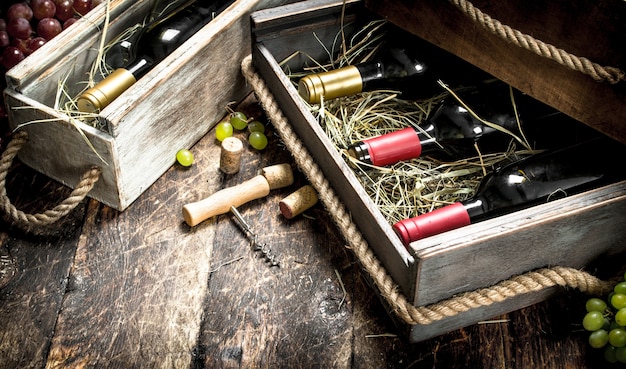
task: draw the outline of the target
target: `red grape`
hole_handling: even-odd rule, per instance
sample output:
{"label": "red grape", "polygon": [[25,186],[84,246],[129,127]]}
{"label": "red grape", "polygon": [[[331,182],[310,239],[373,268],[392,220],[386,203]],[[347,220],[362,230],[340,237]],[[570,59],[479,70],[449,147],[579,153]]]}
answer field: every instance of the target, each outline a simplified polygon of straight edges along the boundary
{"label": "red grape", "polygon": [[23,2],[19,2],[10,6],[7,11],[7,18],[9,21],[16,18],[24,18],[29,21],[33,18],[33,11],[27,3]]}
{"label": "red grape", "polygon": [[92,0],[74,0],[74,2],[73,7],[76,12],[82,16],[83,15],[87,14],[92,8]]}
{"label": "red grape", "polygon": [[73,17],[74,13],[73,4],[73,0],[56,0],[55,3],[56,7],[56,11],[55,16],[58,19],[63,22]]}
{"label": "red grape", "polygon": [[23,18],[12,18],[7,25],[7,31],[9,35],[15,38],[22,39],[27,39],[31,36],[33,31],[30,23],[27,19]]}
{"label": "red grape", "polygon": [[17,47],[13,46],[7,46],[4,50],[2,54],[2,64],[6,69],[10,69],[25,58],[25,56]]}
{"label": "red grape", "polygon": [[63,22],[63,27],[64,31],[66,29],[73,24],[78,20],[78,18],[72,17]]}
{"label": "red grape", "polygon": [[30,53],[28,48],[27,46],[28,40],[13,38],[12,42],[11,40],[11,45],[17,47],[24,55],[28,55]]}
{"label": "red grape", "polygon": [[31,7],[33,12],[33,16],[38,20],[45,18],[50,18],[55,17],[56,11],[56,7],[55,3],[51,0],[31,0]]}
{"label": "red grape", "polygon": [[27,48],[29,51],[31,53],[38,49],[42,46],[47,42],[45,38],[41,37],[35,37],[27,41]]}
{"label": "red grape", "polygon": [[[81,16],[88,12],[102,2],[100,0],[3,0],[0,6],[0,92],[4,87],[4,76],[7,69],[13,66],[71,25]],[[2,96],[0,96],[0,105],[2,105]]]}
{"label": "red grape", "polygon": [[55,18],[44,18],[38,22],[37,29],[37,34],[45,39],[49,41],[50,40],[61,32],[63,28],[59,20]]}
{"label": "red grape", "polygon": [[10,43],[10,39],[8,33],[5,31],[7,30],[0,30],[0,48],[2,48],[8,46]]}

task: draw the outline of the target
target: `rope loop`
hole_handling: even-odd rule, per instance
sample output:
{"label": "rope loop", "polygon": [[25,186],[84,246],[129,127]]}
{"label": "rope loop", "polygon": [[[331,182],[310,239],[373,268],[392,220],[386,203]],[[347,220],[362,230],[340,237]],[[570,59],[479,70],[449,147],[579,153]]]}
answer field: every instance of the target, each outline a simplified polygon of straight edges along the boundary
{"label": "rope loop", "polygon": [[450,2],[469,17],[473,21],[503,39],[508,41],[517,46],[554,61],[568,68],[590,76],[596,81],[601,82],[605,81],[611,84],[616,84],[626,79],[626,74],[618,68],[614,67],[600,65],[586,58],[577,56],[569,53],[564,50],[543,42],[531,36],[502,23],[486,14],[477,8],[469,0],[450,0]]}
{"label": "rope loop", "polygon": [[318,193],[321,202],[328,211],[344,238],[364,269],[368,273],[383,297],[398,317],[411,325],[426,325],[445,318],[454,316],[472,309],[490,305],[518,295],[538,291],[555,286],[576,288],[584,292],[594,295],[606,294],[611,288],[611,283],[603,281],[585,272],[571,268],[557,266],[528,272],[492,286],[458,295],[430,305],[416,307],[399,291],[399,287],[393,280],[371,249],[351,218],[349,213],[318,166],[291,127],[264,81],[254,70],[251,56],[247,56],[242,62],[242,72],[286,147],[288,148],[298,166]]}
{"label": "rope loop", "polygon": [[42,226],[49,225],[54,223],[74,209],[86,197],[100,177],[101,169],[97,167],[92,167],[83,174],[78,184],[68,197],[53,208],[37,214],[28,214],[16,208],[11,202],[7,195],[6,188],[6,178],[14,158],[23,146],[28,140],[28,134],[24,131],[19,131],[13,135],[12,139],[5,150],[0,157],[0,207],[13,222],[23,225],[31,225]]}

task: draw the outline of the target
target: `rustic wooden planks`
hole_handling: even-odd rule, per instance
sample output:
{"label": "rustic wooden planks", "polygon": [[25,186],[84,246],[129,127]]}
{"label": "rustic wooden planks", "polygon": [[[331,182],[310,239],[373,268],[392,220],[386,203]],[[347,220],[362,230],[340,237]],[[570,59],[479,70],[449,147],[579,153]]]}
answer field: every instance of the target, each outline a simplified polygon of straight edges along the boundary
{"label": "rustic wooden planks", "polygon": [[214,238],[213,225],[208,222],[200,231],[190,230],[182,224],[180,209],[181,204],[194,198],[205,196],[218,186],[220,177],[214,164],[219,151],[217,146],[211,145],[198,153],[195,165],[188,170],[173,169],[161,179],[164,185],[151,188],[144,197],[145,201],[121,213],[93,202],[88,210],[87,219],[69,278],[69,283],[47,361],[47,367],[78,367],[84,365],[91,367],[185,367],[189,364],[200,321]]}
{"label": "rustic wooden planks", "polygon": [[[0,267],[0,273],[3,277],[0,290],[0,368],[24,368],[43,367],[62,301],[63,295],[66,289],[69,271],[73,262],[75,250],[80,238],[84,206],[79,205],[73,212],[53,227],[46,227],[25,231],[3,220],[0,221],[0,244],[3,261]],[[12,201],[18,208],[27,212],[40,212],[46,209],[44,202],[54,202],[69,195],[70,191],[45,177],[37,174],[23,165],[17,164],[7,177],[7,192]]]}

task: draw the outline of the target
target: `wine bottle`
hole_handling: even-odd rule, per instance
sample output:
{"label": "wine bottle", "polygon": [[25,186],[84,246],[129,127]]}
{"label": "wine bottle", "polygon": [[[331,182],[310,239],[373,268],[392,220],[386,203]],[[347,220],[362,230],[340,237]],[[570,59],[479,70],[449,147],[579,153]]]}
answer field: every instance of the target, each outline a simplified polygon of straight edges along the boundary
{"label": "wine bottle", "polygon": [[133,84],[216,16],[220,12],[225,9],[232,0],[198,0],[187,3],[145,28],[134,44],[138,48],[133,52],[134,58],[123,67],[116,69],[109,75],[93,87],[84,92],[77,100],[78,109],[83,112],[94,112],[102,109],[121,94]]}
{"label": "wine bottle", "polygon": [[445,90],[436,82],[441,79],[454,86],[470,85],[483,79],[493,78],[486,73],[455,56],[423,40],[396,30],[391,31],[374,61],[361,63],[319,73],[307,75],[299,80],[298,89],[299,95],[306,101],[312,104],[320,103],[322,97],[326,100],[352,95],[363,91],[386,90],[392,90],[398,92],[403,99],[422,99],[431,98]]}
{"label": "wine bottle", "polygon": [[607,138],[600,138],[557,150],[544,152],[526,157],[497,169],[486,176],[471,199],[451,204],[422,215],[397,222],[392,227],[406,246],[417,240],[525,208],[543,202],[551,201],[621,179],[625,176],[624,166],[610,158],[621,158],[626,152],[623,146]]}
{"label": "wine bottle", "polygon": [[[348,149],[349,155],[365,163],[380,166],[388,165],[426,155],[442,156],[448,159],[456,159],[476,153],[474,145],[478,143],[482,153],[506,150],[514,134],[520,139],[519,124],[518,119],[526,125],[544,125],[545,121],[552,120],[549,124],[553,126],[564,120],[571,120],[556,110],[525,95],[514,93],[517,113],[509,93],[509,86],[501,82],[497,81],[482,84],[458,93],[461,99],[478,117],[473,114],[453,96],[447,96],[442,99],[419,127],[410,127],[354,143]],[[572,128],[574,123],[570,122]]]}

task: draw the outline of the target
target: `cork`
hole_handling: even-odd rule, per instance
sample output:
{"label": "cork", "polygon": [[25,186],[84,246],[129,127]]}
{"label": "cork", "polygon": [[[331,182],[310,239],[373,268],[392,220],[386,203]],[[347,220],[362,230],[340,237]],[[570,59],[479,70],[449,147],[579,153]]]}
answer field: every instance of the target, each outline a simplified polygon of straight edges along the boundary
{"label": "cork", "polygon": [[235,174],[240,170],[242,153],[243,151],[243,144],[241,140],[235,137],[228,137],[223,140],[221,144],[220,165],[219,167],[221,171],[227,174]]}
{"label": "cork", "polygon": [[294,181],[293,173],[290,164],[279,164],[275,165],[266,167],[261,170],[261,174],[265,177],[271,189],[276,189],[286,187],[291,185]]}
{"label": "cork", "polygon": [[314,188],[310,185],[306,185],[292,193],[279,202],[280,211],[287,219],[291,219],[314,206],[318,201],[318,197]]}

